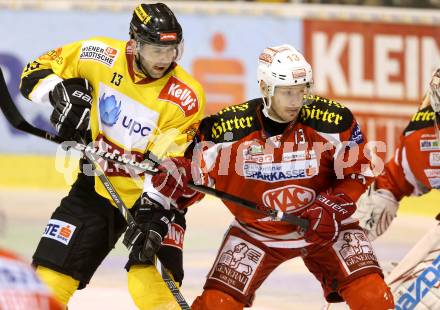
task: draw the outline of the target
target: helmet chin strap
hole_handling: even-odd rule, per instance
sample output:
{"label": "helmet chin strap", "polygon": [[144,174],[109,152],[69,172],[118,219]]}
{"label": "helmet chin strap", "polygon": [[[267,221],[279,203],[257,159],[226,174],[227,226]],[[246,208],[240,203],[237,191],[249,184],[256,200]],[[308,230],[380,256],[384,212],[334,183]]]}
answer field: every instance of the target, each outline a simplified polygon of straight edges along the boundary
{"label": "helmet chin strap", "polygon": [[136,65],[139,70],[148,78],[152,78],[148,72],[146,71],[141,62],[140,57],[140,42],[136,40],[135,41],[136,46],[135,61]]}
{"label": "helmet chin strap", "polygon": [[439,144],[440,142],[440,121],[439,123],[438,118],[440,118],[440,116],[436,115],[439,114],[434,112],[435,113],[434,116],[434,126],[436,137]]}
{"label": "helmet chin strap", "polygon": [[135,58],[136,65],[137,67],[146,77],[151,78],[152,78],[144,68],[142,65],[141,60],[140,62],[140,57],[138,53],[136,53]]}
{"label": "helmet chin strap", "polygon": [[438,93],[434,93],[433,89],[431,87],[428,92],[429,98],[429,103],[431,107],[434,112],[434,126],[436,137],[439,144],[440,142],[440,120],[439,122],[440,116],[440,99]]}
{"label": "helmet chin strap", "polygon": [[[292,121],[286,121],[279,118],[275,116],[271,116],[270,114],[270,110],[272,103],[272,97],[274,94],[274,87],[267,86],[267,94],[262,90],[261,90],[263,102],[263,107],[262,111],[264,115],[265,116],[270,119],[276,122],[281,123],[288,123]],[[309,97],[311,96],[311,88],[310,83],[307,83],[307,94],[305,95],[306,99],[304,100],[303,101],[303,105],[308,104]],[[266,100],[267,97],[267,102]]]}
{"label": "helmet chin strap", "polygon": [[[437,140],[440,145],[440,111],[436,111],[436,108],[439,106],[434,107],[432,104],[431,106],[434,112],[434,128]],[[432,96],[431,99],[432,101]]]}
{"label": "helmet chin strap", "polygon": [[[135,61],[135,63],[138,68],[147,78],[154,79],[143,66],[140,58],[141,58],[139,51],[138,43],[136,40],[136,53],[134,57]],[[171,70],[172,66],[173,63],[171,63],[165,71],[162,76],[162,77],[164,76]],[[173,60],[173,61],[174,62],[176,59]]]}

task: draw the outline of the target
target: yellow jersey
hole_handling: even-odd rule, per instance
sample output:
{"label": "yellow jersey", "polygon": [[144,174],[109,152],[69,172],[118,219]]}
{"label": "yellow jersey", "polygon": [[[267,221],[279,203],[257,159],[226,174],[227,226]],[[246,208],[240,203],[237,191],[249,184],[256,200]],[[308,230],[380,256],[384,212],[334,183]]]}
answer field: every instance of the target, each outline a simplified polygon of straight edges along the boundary
{"label": "yellow jersey", "polygon": [[[129,156],[139,161],[143,160],[149,151],[159,158],[177,156],[181,156],[192,138],[204,113],[205,101],[205,94],[200,84],[180,66],[173,62],[171,69],[160,79],[152,79],[139,75],[133,68],[135,47],[132,41],[124,41],[101,37],[95,37],[90,39],[74,42],[50,51],[27,65],[22,74],[20,89],[24,96],[33,101],[38,102],[48,101],[48,95],[55,85],[62,80],[77,77],[87,79],[93,88],[93,99],[90,118],[92,140],[94,144],[118,155]],[[104,167],[107,175],[127,207],[131,207],[142,192],[143,176],[134,177],[123,167],[105,161]],[[103,185],[95,179],[95,189],[98,194],[111,200]]]}

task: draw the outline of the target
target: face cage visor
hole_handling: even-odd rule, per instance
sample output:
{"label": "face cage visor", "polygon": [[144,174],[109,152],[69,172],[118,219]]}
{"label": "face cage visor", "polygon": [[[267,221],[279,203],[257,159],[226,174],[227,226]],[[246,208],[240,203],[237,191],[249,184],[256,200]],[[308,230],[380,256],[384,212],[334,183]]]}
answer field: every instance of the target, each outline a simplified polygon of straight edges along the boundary
{"label": "face cage visor", "polygon": [[179,61],[183,53],[183,40],[177,44],[162,45],[136,40],[136,47],[138,56],[146,62],[149,63],[165,64],[169,65],[173,62]]}
{"label": "face cage visor", "polygon": [[430,104],[435,114],[434,117],[434,121],[435,131],[438,143],[440,146],[440,69],[437,69],[437,70],[434,74],[430,83],[429,96]]}
{"label": "face cage visor", "polygon": [[434,118],[434,128],[438,144],[440,147],[440,112],[433,112],[435,113]]}
{"label": "face cage visor", "polygon": [[[284,123],[289,121],[283,121],[279,119],[277,119],[270,115],[269,111],[270,111],[272,104],[272,96],[275,95],[275,89],[277,86],[270,85],[272,86],[267,86],[267,98],[265,98],[265,94],[263,93],[262,92],[263,98],[262,96],[263,102],[263,107],[262,111],[265,116],[277,122]],[[304,84],[292,85],[293,86],[301,86],[305,87],[303,96],[302,97],[302,102],[301,106],[306,105],[307,105],[313,101],[312,94],[312,90],[313,80]],[[289,87],[290,86],[283,86],[285,87]]]}

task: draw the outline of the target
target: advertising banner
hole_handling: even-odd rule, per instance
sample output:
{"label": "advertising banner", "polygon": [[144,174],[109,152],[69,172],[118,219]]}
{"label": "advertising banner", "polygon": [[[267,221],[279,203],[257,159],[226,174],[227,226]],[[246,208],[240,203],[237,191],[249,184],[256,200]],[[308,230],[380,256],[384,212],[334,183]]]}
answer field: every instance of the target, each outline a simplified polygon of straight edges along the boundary
{"label": "advertising banner", "polygon": [[[194,13],[179,11],[177,15],[184,30],[185,49],[180,64],[201,82],[207,94],[207,115],[226,105],[236,104],[260,96],[256,79],[257,57],[264,47],[288,43],[293,45],[305,54],[313,69],[315,93],[339,101],[352,109],[369,140],[380,140],[385,142],[388,148],[387,157],[393,152],[399,136],[418,107],[432,72],[440,63],[440,30],[433,25],[413,24],[390,20],[357,21],[330,19],[306,18],[302,19],[298,16],[287,16],[216,13]],[[52,49],[73,41],[98,36],[105,36],[127,40],[131,10],[115,11],[39,11],[1,10],[0,19],[5,27],[0,27],[0,65],[7,77],[10,90],[20,109],[28,120],[40,127],[51,129],[48,119],[51,108],[28,102],[19,93],[19,76],[27,62]],[[0,115],[0,127],[3,142],[0,146],[0,153],[41,154],[54,154],[55,146],[12,129]],[[406,15],[413,11],[406,10]],[[14,26],[14,33],[9,32]]]}
{"label": "advertising banner", "polygon": [[304,24],[304,47],[306,59],[310,60],[314,72],[315,92],[341,102],[350,107],[355,114],[369,140],[380,140],[386,143],[389,157],[392,153],[400,135],[417,109],[426,90],[432,73],[440,64],[440,30],[437,26],[406,24],[397,24],[381,22],[366,22],[305,19]]}
{"label": "advertising banner", "polygon": [[[206,114],[215,112],[225,105],[238,104],[246,100],[259,96],[256,73],[258,55],[267,46],[289,43],[302,49],[302,30],[300,20],[271,17],[234,15],[188,14],[177,14],[183,29],[185,44],[183,57],[179,63],[199,80],[205,88],[208,104]],[[40,127],[51,129],[48,119],[51,107],[38,105],[25,100],[18,91],[21,72],[27,62],[52,49],[76,40],[87,39],[94,36],[106,36],[128,41],[128,32],[132,11],[105,12],[93,11],[12,11],[2,10],[0,14],[0,19],[5,27],[0,27],[0,65],[7,77],[9,88],[20,109],[28,120]],[[0,130],[2,134],[1,153],[55,154],[54,145],[37,138],[28,136],[11,128],[1,114],[0,119]],[[14,32],[9,31],[13,28]]]}

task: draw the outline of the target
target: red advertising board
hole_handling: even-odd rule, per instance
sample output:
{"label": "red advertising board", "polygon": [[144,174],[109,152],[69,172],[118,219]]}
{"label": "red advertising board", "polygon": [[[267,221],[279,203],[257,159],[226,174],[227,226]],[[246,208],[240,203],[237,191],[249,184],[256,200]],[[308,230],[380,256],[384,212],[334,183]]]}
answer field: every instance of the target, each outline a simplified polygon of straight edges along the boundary
{"label": "red advertising board", "polygon": [[398,24],[378,22],[365,22],[305,19],[304,24],[304,50],[306,58],[310,61],[313,69],[316,93],[344,103],[351,108],[359,120],[362,128],[370,140],[383,140],[388,146],[387,158],[392,153],[400,134],[417,108],[425,91],[433,71],[440,63],[440,31],[438,27],[428,25]]}

